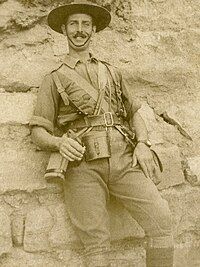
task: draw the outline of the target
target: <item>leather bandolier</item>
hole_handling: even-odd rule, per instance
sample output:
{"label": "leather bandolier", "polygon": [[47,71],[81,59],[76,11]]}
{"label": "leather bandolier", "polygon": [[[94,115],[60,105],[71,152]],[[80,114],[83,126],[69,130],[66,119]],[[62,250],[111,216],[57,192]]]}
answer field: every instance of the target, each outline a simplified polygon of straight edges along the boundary
{"label": "leather bandolier", "polygon": [[[127,142],[134,146],[134,135],[125,124],[125,119],[117,113],[118,115],[112,110],[111,105],[104,99],[106,87],[107,86],[111,93],[111,87],[107,72],[109,71],[114,83],[117,88],[116,96],[122,107],[123,105],[121,97],[121,92],[119,91],[119,87],[115,78],[115,74],[111,66],[100,62],[98,64],[99,91],[93,87],[93,86],[74,70],[65,65],[63,65],[59,71],[64,77],[69,77],[72,82],[77,84],[82,90],[83,94],[88,94],[92,100],[96,103],[94,111],[92,115],[86,114],[75,102],[63,85],[57,71],[52,72],[52,76],[58,92],[63,100],[64,105],[69,106],[73,106],[78,112],[79,116],[75,116],[75,119],[69,122],[68,119],[65,127],[65,120],[60,119],[59,122],[68,136],[82,143],[86,146],[86,160],[90,161],[95,159],[111,157],[110,148],[109,128],[114,127],[124,136]],[[58,153],[52,153],[45,175],[46,180],[49,182],[55,182],[55,178],[61,179],[65,179],[65,171],[66,171],[68,162]],[[123,108],[123,115],[125,115],[125,109]]]}

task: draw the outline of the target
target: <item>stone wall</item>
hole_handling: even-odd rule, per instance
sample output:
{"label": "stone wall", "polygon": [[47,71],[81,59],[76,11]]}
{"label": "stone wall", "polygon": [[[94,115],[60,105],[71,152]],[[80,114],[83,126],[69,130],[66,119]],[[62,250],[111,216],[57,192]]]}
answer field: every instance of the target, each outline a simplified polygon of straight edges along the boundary
{"label": "stone wall", "polygon": [[[126,77],[133,86],[132,92],[143,102],[141,113],[146,123],[152,143],[158,145],[164,164],[163,181],[159,188],[164,198],[168,200],[173,216],[175,238],[177,248],[186,247],[188,258],[194,259],[194,247],[199,247],[200,231],[200,212],[199,208],[200,194],[198,183],[200,176],[199,164],[200,160],[200,106],[199,74],[200,66],[200,2],[195,0],[125,0],[105,0],[100,2],[111,10],[113,19],[109,28],[96,35],[92,44],[92,52],[98,57],[108,61],[126,71]],[[77,251],[81,250],[80,243],[75,234],[65,210],[62,187],[47,184],[42,177],[50,154],[38,151],[31,142],[28,124],[34,108],[38,88],[44,75],[59,66],[68,50],[65,38],[49,29],[46,24],[46,16],[51,9],[62,1],[44,0],[0,0],[0,101],[0,177],[1,181],[0,192],[0,223],[1,227],[0,240],[0,266],[28,266],[53,266],[81,266],[81,260]],[[144,266],[144,251],[141,245],[143,241],[143,231],[113,199],[110,205],[111,225],[113,244],[113,266],[122,266],[119,261],[128,259],[140,267]],[[179,260],[181,266],[189,266],[186,257]],[[140,238],[136,243],[135,238]]]}

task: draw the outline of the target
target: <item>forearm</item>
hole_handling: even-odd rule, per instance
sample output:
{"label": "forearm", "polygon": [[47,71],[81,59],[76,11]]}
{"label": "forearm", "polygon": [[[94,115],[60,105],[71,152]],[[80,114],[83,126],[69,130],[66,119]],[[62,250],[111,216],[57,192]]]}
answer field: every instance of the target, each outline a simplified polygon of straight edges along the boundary
{"label": "forearm", "polygon": [[146,126],[144,121],[138,111],[134,113],[131,123],[133,125],[135,132],[137,141],[138,140],[147,140],[148,138],[148,134]]}
{"label": "forearm", "polygon": [[56,137],[50,134],[42,127],[37,127],[35,126],[32,130],[32,139],[34,143],[44,150],[57,151],[59,151],[61,155],[65,158],[70,161],[79,160],[81,160],[83,156],[85,151],[85,147],[82,146],[75,140],[66,136],[65,134],[61,137]]}
{"label": "forearm", "polygon": [[45,128],[36,126],[34,128],[33,126],[31,137],[32,137],[32,141],[42,149],[44,150],[55,151],[59,151],[60,139],[60,137],[56,137],[47,132]]}

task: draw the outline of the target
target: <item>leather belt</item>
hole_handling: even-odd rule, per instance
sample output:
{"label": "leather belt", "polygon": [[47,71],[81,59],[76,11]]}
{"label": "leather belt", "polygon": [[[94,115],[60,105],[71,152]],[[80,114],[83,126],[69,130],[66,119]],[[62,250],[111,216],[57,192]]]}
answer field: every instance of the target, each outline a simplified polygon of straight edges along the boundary
{"label": "leather belt", "polygon": [[106,112],[106,113],[99,115],[84,116],[83,118],[75,120],[76,121],[71,122],[69,126],[68,127],[72,129],[77,129],[87,127],[95,127],[100,126],[107,127],[111,127],[115,125],[123,125],[124,121],[123,118],[119,117],[116,116],[118,115],[113,114],[110,112]]}

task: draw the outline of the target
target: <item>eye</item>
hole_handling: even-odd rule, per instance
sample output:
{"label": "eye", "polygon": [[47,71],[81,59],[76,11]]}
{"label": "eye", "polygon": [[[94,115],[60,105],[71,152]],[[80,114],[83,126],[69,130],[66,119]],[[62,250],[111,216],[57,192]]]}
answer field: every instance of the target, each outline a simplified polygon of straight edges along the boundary
{"label": "eye", "polygon": [[76,24],[76,22],[75,21],[71,21],[67,24],[69,25],[73,25],[72,26]]}
{"label": "eye", "polygon": [[84,26],[90,27],[91,25],[91,23],[89,22],[84,22]]}

